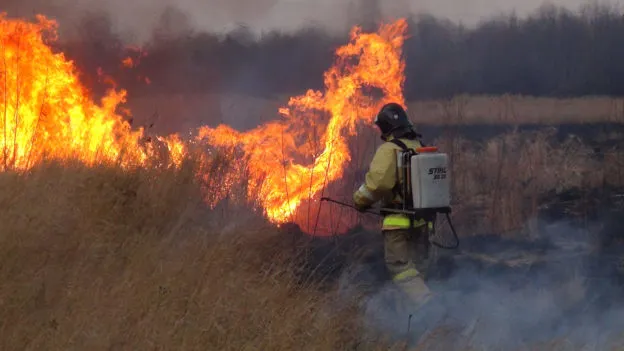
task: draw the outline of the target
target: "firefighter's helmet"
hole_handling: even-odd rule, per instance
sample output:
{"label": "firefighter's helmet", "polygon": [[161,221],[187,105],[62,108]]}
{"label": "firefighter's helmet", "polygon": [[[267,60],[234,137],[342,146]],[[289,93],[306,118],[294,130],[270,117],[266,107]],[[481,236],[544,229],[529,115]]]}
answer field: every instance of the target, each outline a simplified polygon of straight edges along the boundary
{"label": "firefighter's helmet", "polygon": [[407,133],[415,133],[412,124],[409,120],[405,110],[399,103],[388,103],[381,108],[375,119],[375,123],[380,130],[382,135],[382,139],[386,140],[391,135],[398,137]]}

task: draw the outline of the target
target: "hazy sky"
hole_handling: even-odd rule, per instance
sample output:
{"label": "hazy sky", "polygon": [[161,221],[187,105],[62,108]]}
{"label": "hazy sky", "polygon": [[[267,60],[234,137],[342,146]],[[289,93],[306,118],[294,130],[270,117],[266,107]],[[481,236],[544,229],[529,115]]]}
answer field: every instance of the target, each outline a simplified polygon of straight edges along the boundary
{"label": "hazy sky", "polygon": [[[43,12],[59,18],[62,24],[74,22],[84,11],[101,9],[114,14],[113,19],[116,27],[120,32],[134,33],[142,38],[152,29],[166,6],[172,5],[188,13],[193,26],[199,29],[218,30],[230,28],[239,23],[243,22],[255,29],[267,29],[271,28],[294,29],[313,22],[319,23],[331,29],[343,31],[348,27],[345,21],[348,16],[350,2],[357,2],[362,0],[105,0],[2,0],[6,5],[0,6],[0,11],[6,10],[11,15]],[[541,0],[380,0],[385,16],[400,16],[406,13],[429,13],[471,25],[484,18],[503,12],[508,13],[515,10],[518,15],[527,14],[546,2]],[[588,3],[588,0],[549,0],[548,3],[567,7],[572,10],[578,9],[581,4]],[[591,2],[608,3],[620,6],[624,0],[590,0]]]}

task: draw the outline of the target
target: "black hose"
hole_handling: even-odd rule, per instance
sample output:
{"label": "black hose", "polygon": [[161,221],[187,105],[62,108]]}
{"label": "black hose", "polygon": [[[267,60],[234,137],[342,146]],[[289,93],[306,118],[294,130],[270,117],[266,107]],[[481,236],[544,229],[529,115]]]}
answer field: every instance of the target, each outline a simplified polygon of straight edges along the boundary
{"label": "black hose", "polygon": [[[454,246],[445,246],[434,241],[430,242],[435,246],[444,249],[456,249],[460,246],[460,241],[453,225],[450,217],[449,212],[445,212],[446,217],[450,228],[456,243]],[[358,210],[355,206],[342,202],[326,197],[322,197],[320,202],[325,201],[332,202],[342,206],[343,206]],[[378,212],[367,211],[360,211],[362,212],[372,214],[382,217],[384,216]],[[398,213],[405,212],[407,211],[395,210]]]}
{"label": "black hose", "polygon": [[[326,201],[335,203],[339,205],[351,208],[359,211],[355,206],[345,203],[326,197],[322,197],[321,200],[321,202]],[[364,211],[360,211],[360,212],[372,214],[379,216],[383,216],[383,215],[377,212],[375,212],[366,210]]]}
{"label": "black hose", "polygon": [[459,247],[460,241],[453,225],[450,216],[448,212],[445,214],[453,235],[455,239],[456,243],[454,246],[444,246],[432,240],[431,243],[435,246],[444,249],[449,249],[451,250],[456,249]]}

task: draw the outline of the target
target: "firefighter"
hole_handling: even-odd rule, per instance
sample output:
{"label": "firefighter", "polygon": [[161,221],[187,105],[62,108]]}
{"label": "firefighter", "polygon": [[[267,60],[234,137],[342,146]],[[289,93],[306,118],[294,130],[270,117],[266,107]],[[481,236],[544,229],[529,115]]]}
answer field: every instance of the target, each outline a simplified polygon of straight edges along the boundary
{"label": "firefighter", "polygon": [[[420,136],[415,130],[402,106],[396,103],[388,103],[381,108],[375,119],[375,123],[381,132],[381,138],[384,142],[376,151],[365,177],[365,181],[353,195],[354,204],[358,210],[362,211],[366,210],[379,201],[383,208],[402,208],[403,203],[407,199],[402,199],[401,192],[402,175],[397,168],[397,152],[405,146],[412,149],[421,147]],[[431,298],[431,292],[425,282],[429,251],[429,231],[433,229],[433,220],[427,220],[423,216],[410,219],[408,215],[392,213],[384,213],[382,232],[384,239],[384,251],[385,264],[391,275],[394,283],[410,298],[419,305],[423,304]]]}

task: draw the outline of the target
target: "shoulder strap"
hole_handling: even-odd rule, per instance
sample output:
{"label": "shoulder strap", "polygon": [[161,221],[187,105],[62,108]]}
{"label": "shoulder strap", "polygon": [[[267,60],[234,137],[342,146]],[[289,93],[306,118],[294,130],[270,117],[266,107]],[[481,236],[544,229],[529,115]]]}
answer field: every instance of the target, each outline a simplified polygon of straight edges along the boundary
{"label": "shoulder strap", "polygon": [[402,199],[409,198],[411,192],[408,185],[409,179],[409,170],[405,165],[409,164],[411,155],[415,154],[415,150],[408,148],[406,144],[397,138],[388,141],[400,147],[403,153],[402,158],[404,166],[397,168],[395,188],[396,191],[400,193]]}
{"label": "shoulder strap", "polygon": [[410,149],[406,146],[405,142],[404,144],[401,140],[395,138],[389,141],[391,142],[398,146],[404,151],[408,151]]}
{"label": "shoulder strap", "polygon": [[[391,142],[398,146],[405,152],[411,150],[406,146],[405,142],[404,144],[401,140],[395,138],[395,139],[390,140],[389,142]],[[419,140],[420,143],[422,147],[426,147],[426,144],[421,140]]]}

